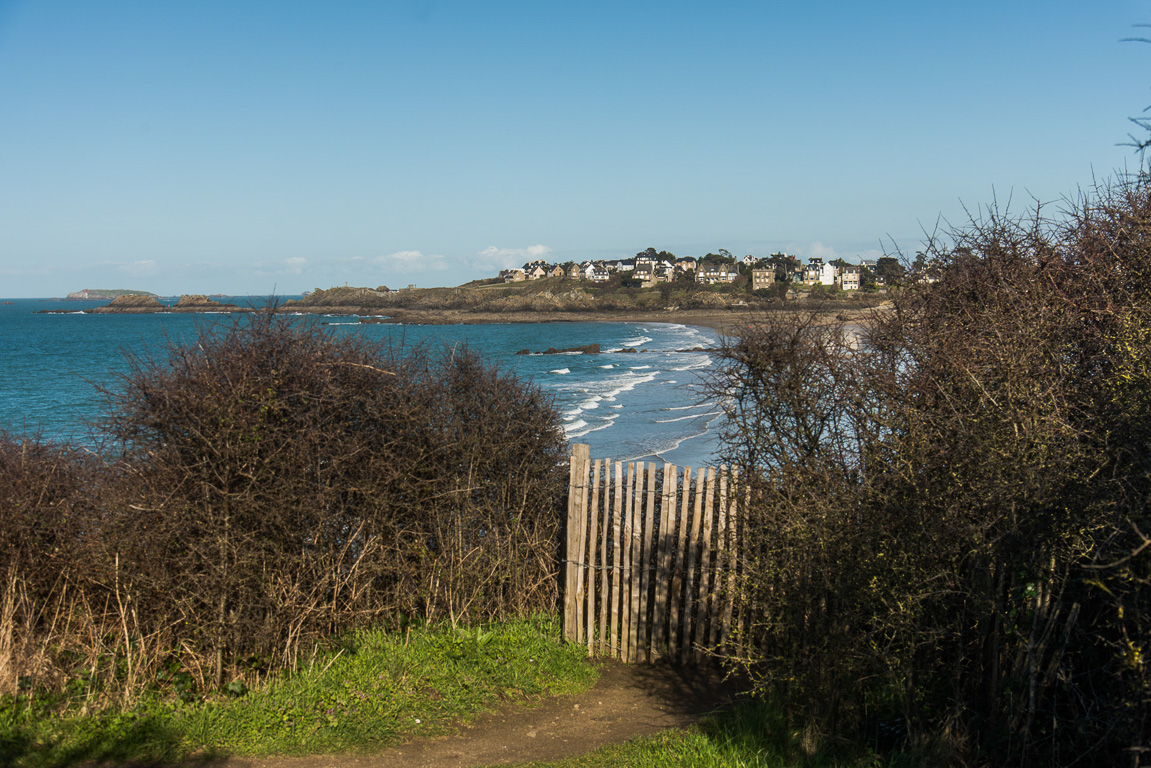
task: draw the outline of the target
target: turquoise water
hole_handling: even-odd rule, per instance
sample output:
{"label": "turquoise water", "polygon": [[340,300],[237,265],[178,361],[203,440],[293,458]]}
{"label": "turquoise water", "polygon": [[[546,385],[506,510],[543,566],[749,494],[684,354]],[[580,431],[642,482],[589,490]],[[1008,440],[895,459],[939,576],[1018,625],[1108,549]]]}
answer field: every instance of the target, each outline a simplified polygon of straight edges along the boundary
{"label": "turquoise water", "polygon": [[[707,329],[668,323],[563,323],[426,326],[361,324],[353,317],[308,317],[299,322],[323,322],[332,332],[382,340],[403,338],[405,342],[466,343],[500,366],[530,380],[555,397],[570,441],[590,443],[593,456],[621,460],[659,459],[690,466],[712,463],[719,408],[703,400],[695,386],[713,363],[709,354],[694,349],[715,345],[718,335]],[[83,312],[107,302],[11,299],[12,304],[0,304],[0,429],[18,434],[89,443],[104,410],[99,388],[116,388],[119,377],[128,371],[124,353],[144,355],[161,353],[167,341],[191,343],[202,329],[233,321],[230,315],[91,315]],[[602,354],[516,355],[516,351],[574,347],[600,343]],[[37,314],[42,309],[67,310],[69,314]],[[238,304],[263,303],[240,297],[228,300]],[[623,348],[636,348],[637,353],[617,353]]]}

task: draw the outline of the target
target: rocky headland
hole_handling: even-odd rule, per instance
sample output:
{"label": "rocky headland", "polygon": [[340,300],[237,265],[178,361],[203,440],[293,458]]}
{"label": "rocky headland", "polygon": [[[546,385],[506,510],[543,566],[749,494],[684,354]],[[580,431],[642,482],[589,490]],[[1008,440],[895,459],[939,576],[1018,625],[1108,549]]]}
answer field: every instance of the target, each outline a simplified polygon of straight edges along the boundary
{"label": "rocky headland", "polygon": [[[302,299],[285,301],[280,311],[340,315],[358,315],[361,323],[390,323],[420,325],[563,322],[666,322],[711,327],[725,333],[751,320],[760,312],[782,308],[779,303],[759,299],[744,292],[721,292],[691,285],[665,285],[650,289],[608,290],[562,278],[549,278],[523,283],[503,283],[482,281],[453,288],[410,289],[397,291],[347,286],[316,290]],[[843,315],[847,319],[861,318],[882,298],[859,296],[827,309],[829,320]]]}

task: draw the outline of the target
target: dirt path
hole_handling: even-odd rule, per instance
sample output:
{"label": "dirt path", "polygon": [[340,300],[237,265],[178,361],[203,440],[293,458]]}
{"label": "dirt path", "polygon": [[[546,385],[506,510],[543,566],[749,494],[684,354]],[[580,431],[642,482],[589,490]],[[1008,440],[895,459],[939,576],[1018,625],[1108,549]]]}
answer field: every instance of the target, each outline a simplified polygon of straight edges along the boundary
{"label": "dirt path", "polygon": [[532,710],[510,704],[477,720],[454,735],[410,743],[373,756],[312,756],[300,758],[231,759],[222,764],[228,768],[405,768],[481,766],[562,759],[671,728],[684,726],[730,703],[744,687],[737,682],[723,680],[715,670],[683,669],[663,666],[643,667],[609,664],[596,685],[585,694],[550,699]]}

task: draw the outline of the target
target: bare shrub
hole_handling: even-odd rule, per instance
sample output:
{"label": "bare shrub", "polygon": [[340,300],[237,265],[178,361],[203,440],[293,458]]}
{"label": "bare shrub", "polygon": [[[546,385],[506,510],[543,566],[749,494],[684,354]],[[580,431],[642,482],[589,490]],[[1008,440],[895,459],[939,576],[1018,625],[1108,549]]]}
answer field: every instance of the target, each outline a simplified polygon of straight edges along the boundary
{"label": "bare shrub", "polygon": [[488,367],[467,349],[383,348],[351,338],[337,338],[274,314],[262,314],[193,346],[170,349],[166,360],[137,361],[122,388],[112,394],[114,430],[140,489],[140,503],[119,521],[118,542],[129,542],[135,582],[156,614],[150,624],[196,627],[183,642],[213,654],[217,681],[227,658],[293,659],[302,641],[382,617],[491,617],[549,607],[554,600],[554,557],[562,477],[556,470],[564,447],[554,407],[539,390]]}
{"label": "bare shrub", "polygon": [[934,755],[933,761],[1060,765],[1088,754],[1109,763],[1136,760],[1146,738],[1148,689],[1144,644],[1149,627],[1149,426],[1151,422],[1151,238],[1151,205],[1146,176],[1100,189],[1057,216],[1012,217],[994,210],[928,248],[940,281],[912,285],[893,296],[893,309],[866,322],[866,344],[852,344],[847,324],[816,325],[811,315],[775,315],[750,324],[726,343],[713,391],[729,405],[725,457],[754,479],[741,600],[756,618],[741,661],[791,703],[794,717],[877,743],[901,743],[910,754]]}
{"label": "bare shrub", "polygon": [[103,462],[82,462],[68,452],[33,444],[0,443],[0,524],[0,573],[7,579],[0,591],[0,654],[11,660],[1,682],[9,691],[32,662],[32,647],[64,649],[44,661],[57,688],[81,674],[87,688],[127,696],[147,685],[190,675],[203,687],[292,665],[317,639],[368,623],[425,620],[475,621],[555,608],[557,555],[562,514],[564,439],[553,403],[539,389],[485,364],[468,348],[386,347],[328,333],[274,312],[254,313],[187,346],[171,345],[161,357],[131,360],[131,371],[107,394],[110,449]]}

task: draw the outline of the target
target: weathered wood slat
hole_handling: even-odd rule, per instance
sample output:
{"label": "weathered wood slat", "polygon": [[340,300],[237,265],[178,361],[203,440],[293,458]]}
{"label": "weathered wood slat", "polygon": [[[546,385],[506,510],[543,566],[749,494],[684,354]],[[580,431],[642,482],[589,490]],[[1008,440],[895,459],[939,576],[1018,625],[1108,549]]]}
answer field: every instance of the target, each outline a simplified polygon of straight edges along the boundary
{"label": "weathered wood slat", "polygon": [[706,634],[708,619],[708,607],[710,596],[711,547],[716,478],[714,468],[708,468],[704,501],[703,518],[700,534],[699,598],[696,603],[697,612],[693,636],[693,642],[696,659],[701,659],[706,642]]}
{"label": "weathered wood slat", "polygon": [[695,501],[688,545],[688,562],[685,577],[685,589],[681,646],[681,662],[687,661],[691,650],[696,618],[695,587],[697,555],[702,524],[703,493],[705,469],[701,467],[697,472],[696,490],[694,495]]}
{"label": "weathered wood slat", "polygon": [[567,541],[565,572],[565,602],[564,625],[565,638],[574,642],[579,642],[579,607],[578,597],[580,593],[582,548],[581,533],[582,529],[581,489],[586,488],[586,462],[590,457],[590,446],[578,444],[573,447],[570,471]]}
{"label": "weathered wood slat", "polygon": [[657,468],[655,462],[648,462],[646,477],[646,502],[643,507],[641,540],[642,544],[639,571],[639,602],[637,612],[638,618],[636,635],[638,652],[637,661],[646,662],[650,659],[650,642],[649,638],[650,624],[650,604],[649,595],[652,579],[651,570],[653,566],[653,558],[652,554],[654,542],[653,530],[655,514]]}
{"label": "weathered wood slat", "polygon": [[727,556],[727,582],[725,586],[723,597],[722,630],[723,635],[722,642],[727,648],[733,648],[733,631],[732,624],[738,562],[738,524],[740,517],[740,497],[738,491],[738,467],[730,470],[731,484],[728,506],[728,539],[726,544]]}
{"label": "weathered wood slat", "polygon": [[684,585],[684,575],[687,571],[687,534],[689,527],[689,510],[691,487],[691,467],[685,467],[683,475],[684,479],[681,497],[679,521],[676,530],[676,545],[673,550],[671,568],[672,573],[671,596],[669,615],[668,652],[670,656],[675,657],[681,648],[679,615]]}
{"label": "weathered wood slat", "polygon": [[709,628],[705,645],[709,648],[716,648],[719,640],[720,619],[722,607],[722,594],[719,594],[725,583],[726,551],[726,540],[728,517],[729,472],[722,468],[719,475],[718,503],[716,510],[717,522],[714,537],[714,552],[712,572],[712,585],[709,597]]}
{"label": "weathered wood slat", "polygon": [[644,477],[645,464],[640,462],[635,465],[635,474],[633,490],[632,525],[632,538],[629,562],[631,567],[630,588],[630,602],[629,651],[626,661],[634,662],[639,660],[638,632],[642,619],[640,613],[640,585],[642,578],[641,554],[642,550],[642,520]]}
{"label": "weathered wood slat", "polygon": [[675,523],[675,514],[677,469],[674,465],[665,463],[664,469],[662,494],[660,506],[660,523],[657,535],[657,546],[656,550],[657,562],[655,603],[653,613],[653,660],[667,653],[667,630],[670,574],[670,563],[672,548],[670,541]]}
{"label": "weathered wood slat", "polygon": [[609,544],[611,532],[611,462],[604,460],[603,469],[603,531],[600,535],[600,540],[603,544],[600,548],[600,638],[599,653],[613,655],[606,649],[611,647],[608,638],[608,604],[611,594],[609,590]]}
{"label": "weathered wood slat", "polygon": [[613,527],[613,556],[611,594],[612,623],[611,628],[611,657],[616,658],[622,658],[622,654],[619,634],[622,618],[620,614],[620,603],[622,560],[622,548],[623,480],[623,468],[622,463],[616,463],[615,481]]}
{"label": "weathered wood slat", "polygon": [[587,601],[585,619],[587,648],[589,656],[595,656],[595,631],[596,577],[597,573],[596,564],[596,555],[598,540],[598,525],[601,460],[595,459],[593,467],[593,478],[591,486],[591,499],[587,514],[588,520],[589,541],[587,551],[587,578],[586,597]]}
{"label": "weathered wood slat", "polygon": [[625,507],[623,529],[622,573],[619,598],[621,615],[620,646],[620,659],[628,663],[631,659],[631,627],[633,613],[631,609],[632,555],[634,515],[635,462],[628,462],[625,486]]}

